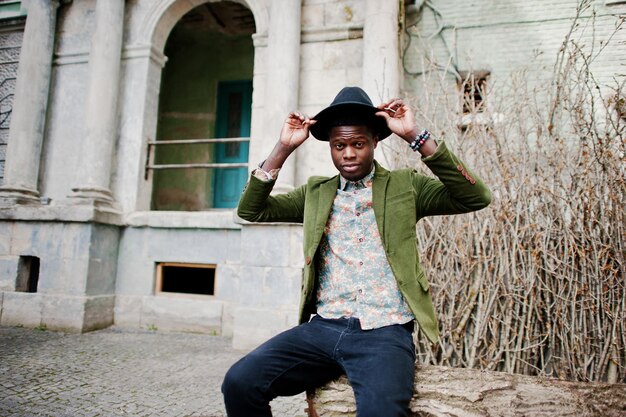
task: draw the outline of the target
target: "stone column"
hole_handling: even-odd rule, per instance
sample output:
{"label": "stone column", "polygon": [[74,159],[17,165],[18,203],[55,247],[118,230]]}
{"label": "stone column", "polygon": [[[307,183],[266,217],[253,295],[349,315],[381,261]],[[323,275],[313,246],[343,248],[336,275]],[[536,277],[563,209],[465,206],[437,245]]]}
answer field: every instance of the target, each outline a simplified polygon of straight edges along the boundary
{"label": "stone column", "polygon": [[[400,96],[401,70],[399,44],[399,1],[366,0],[366,13],[363,32],[363,87],[373,101],[374,105],[378,105],[384,100]],[[377,146],[376,157],[383,165],[391,166],[385,157],[385,148],[391,145],[392,141],[388,140],[380,143],[384,146]]]}
{"label": "stone column", "polygon": [[96,5],[95,28],[92,40],[89,62],[89,87],[85,121],[86,127],[77,179],[79,185],[73,188],[71,198],[75,204],[84,204],[113,206],[113,198],[110,188],[110,182],[113,154],[116,138],[118,114],[118,105],[124,13],[124,0],[98,0]]}
{"label": "stone column", "polygon": [[[299,91],[301,20],[301,0],[273,0],[271,3],[266,60],[267,64],[266,92],[264,99],[264,117],[263,124],[264,136],[263,140],[267,149],[266,155],[271,150],[278,139],[284,121],[290,111],[297,110]],[[289,191],[294,188],[295,178],[295,152],[285,163],[281,171],[274,189],[277,192]]]}
{"label": "stone column", "polygon": [[399,26],[399,2],[394,1],[366,0],[366,13],[363,32],[363,87],[376,106],[384,99],[395,97],[399,94],[400,82]]}
{"label": "stone column", "polygon": [[57,10],[60,1],[54,0],[30,0],[21,50],[9,136],[3,185],[0,189],[0,201],[4,204],[39,204],[38,180],[41,154],[49,95]]}

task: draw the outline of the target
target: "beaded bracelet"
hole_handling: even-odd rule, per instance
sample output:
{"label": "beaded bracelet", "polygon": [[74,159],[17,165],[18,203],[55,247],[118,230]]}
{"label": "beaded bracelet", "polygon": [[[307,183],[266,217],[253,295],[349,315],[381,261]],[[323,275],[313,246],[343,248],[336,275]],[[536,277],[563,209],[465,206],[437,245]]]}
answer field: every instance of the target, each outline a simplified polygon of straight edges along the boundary
{"label": "beaded bracelet", "polygon": [[423,130],[409,146],[414,151],[418,151],[421,146],[429,139],[431,135],[429,131],[425,129],[426,130]]}

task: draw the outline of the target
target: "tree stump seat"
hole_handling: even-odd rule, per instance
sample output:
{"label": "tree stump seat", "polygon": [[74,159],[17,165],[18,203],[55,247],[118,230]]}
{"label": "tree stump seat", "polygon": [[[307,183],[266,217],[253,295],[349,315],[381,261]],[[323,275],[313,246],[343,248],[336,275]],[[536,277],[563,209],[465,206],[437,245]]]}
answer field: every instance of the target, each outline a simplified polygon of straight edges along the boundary
{"label": "tree stump seat", "polygon": [[[415,390],[410,406],[410,417],[462,417],[497,416],[507,417],[556,416],[577,416],[626,417],[626,384],[614,384],[567,381],[541,377],[536,377],[481,370],[420,365],[416,367]],[[318,389],[307,398],[309,417],[355,417],[356,411],[353,390],[344,376]]]}

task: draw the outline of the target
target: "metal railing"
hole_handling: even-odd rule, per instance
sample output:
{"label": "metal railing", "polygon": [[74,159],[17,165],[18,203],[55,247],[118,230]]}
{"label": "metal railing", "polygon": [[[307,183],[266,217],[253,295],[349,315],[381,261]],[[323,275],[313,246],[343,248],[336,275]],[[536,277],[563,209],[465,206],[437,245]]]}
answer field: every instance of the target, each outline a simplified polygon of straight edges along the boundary
{"label": "metal railing", "polygon": [[199,139],[165,140],[155,141],[149,140],[147,143],[147,151],[144,178],[148,180],[149,170],[177,169],[213,169],[236,168],[248,168],[248,162],[236,163],[192,163],[170,164],[157,164],[151,163],[152,149],[157,146],[178,145],[204,144],[217,143],[250,142],[250,137],[238,137],[234,138],[221,138]]}

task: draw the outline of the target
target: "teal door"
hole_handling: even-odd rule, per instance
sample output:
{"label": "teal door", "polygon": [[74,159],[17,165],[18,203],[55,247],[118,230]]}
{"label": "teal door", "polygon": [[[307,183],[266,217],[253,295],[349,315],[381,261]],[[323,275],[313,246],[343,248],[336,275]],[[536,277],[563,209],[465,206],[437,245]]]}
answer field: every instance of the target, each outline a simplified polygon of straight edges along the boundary
{"label": "teal door", "polygon": [[[250,132],[252,89],[252,81],[238,81],[236,82],[220,82],[218,86],[216,125],[216,138],[250,137]],[[235,208],[247,179],[247,167],[239,168],[216,168],[214,173],[213,190],[213,208]],[[228,142],[226,143],[216,143],[215,148],[215,163],[248,163],[249,142]]]}

